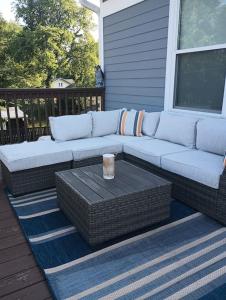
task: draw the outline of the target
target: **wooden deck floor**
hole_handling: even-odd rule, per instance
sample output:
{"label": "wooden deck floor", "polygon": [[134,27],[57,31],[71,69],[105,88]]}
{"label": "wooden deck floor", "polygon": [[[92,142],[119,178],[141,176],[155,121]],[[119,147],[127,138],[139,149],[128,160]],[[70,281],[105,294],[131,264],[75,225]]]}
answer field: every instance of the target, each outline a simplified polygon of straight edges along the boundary
{"label": "wooden deck floor", "polygon": [[0,185],[0,300],[12,300],[16,299],[37,300],[52,299],[46,282],[34,259],[30,249],[25,239],[12,210],[4,194],[2,182]]}

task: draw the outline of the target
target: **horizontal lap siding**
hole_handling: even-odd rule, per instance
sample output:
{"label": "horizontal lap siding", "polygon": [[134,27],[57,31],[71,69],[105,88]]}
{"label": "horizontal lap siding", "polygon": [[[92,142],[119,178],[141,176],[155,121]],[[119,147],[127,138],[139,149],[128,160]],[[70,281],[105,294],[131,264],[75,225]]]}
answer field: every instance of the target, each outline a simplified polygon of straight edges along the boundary
{"label": "horizontal lap siding", "polygon": [[145,1],[114,14],[104,18],[104,53],[105,65],[106,87],[106,109],[115,109],[123,107],[139,109],[144,109],[148,111],[158,111],[163,109],[164,100],[166,64],[167,45],[169,6],[169,0],[145,0]]}

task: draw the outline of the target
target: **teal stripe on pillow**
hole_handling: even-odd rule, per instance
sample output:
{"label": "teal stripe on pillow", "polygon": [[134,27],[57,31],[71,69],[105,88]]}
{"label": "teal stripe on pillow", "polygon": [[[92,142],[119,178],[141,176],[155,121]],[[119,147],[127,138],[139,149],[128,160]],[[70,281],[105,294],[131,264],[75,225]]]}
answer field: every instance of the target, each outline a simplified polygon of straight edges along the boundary
{"label": "teal stripe on pillow", "polygon": [[133,130],[134,136],[136,136],[137,128],[139,113],[140,112],[136,112],[135,121],[134,122],[134,126]]}

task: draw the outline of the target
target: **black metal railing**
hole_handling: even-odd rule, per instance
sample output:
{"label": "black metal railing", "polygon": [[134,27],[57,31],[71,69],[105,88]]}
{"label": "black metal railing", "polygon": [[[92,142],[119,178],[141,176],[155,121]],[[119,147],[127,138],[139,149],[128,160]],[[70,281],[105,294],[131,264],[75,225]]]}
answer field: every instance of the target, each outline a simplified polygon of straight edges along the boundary
{"label": "black metal railing", "polygon": [[25,141],[35,141],[41,136],[50,134],[49,123],[49,116],[58,116],[80,114],[95,110],[104,110],[105,100],[105,90],[102,88],[84,88],[62,89],[35,89],[0,89],[0,145],[22,142]]}

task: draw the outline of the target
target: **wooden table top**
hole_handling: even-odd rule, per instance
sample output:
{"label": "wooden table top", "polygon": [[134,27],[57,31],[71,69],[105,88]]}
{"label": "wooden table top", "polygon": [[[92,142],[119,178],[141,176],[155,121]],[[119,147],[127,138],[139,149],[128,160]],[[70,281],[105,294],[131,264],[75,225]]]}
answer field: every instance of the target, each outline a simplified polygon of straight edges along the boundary
{"label": "wooden table top", "polygon": [[156,188],[160,188],[167,185],[171,185],[170,182],[143,169],[123,160],[115,161],[115,179],[109,180],[103,179],[103,168],[102,164],[88,166],[69,170],[57,173],[57,176],[61,177],[72,189],[86,200],[89,204],[93,204],[104,200],[108,200],[124,196],[149,190]]}

